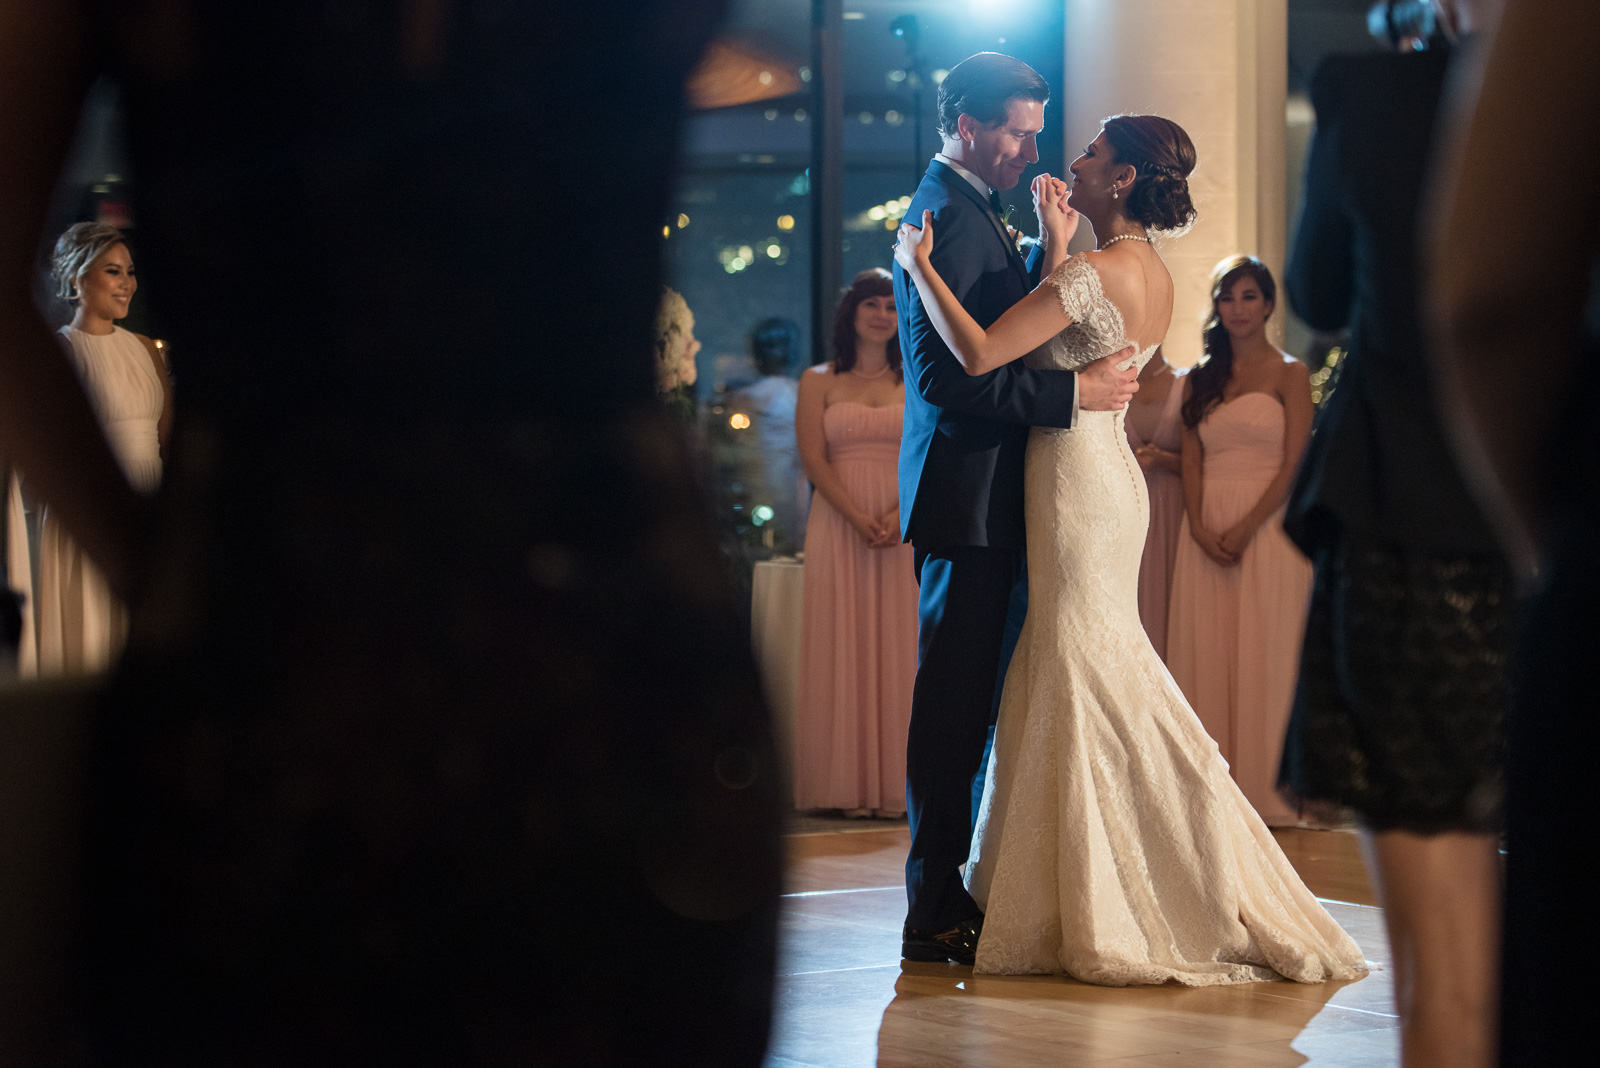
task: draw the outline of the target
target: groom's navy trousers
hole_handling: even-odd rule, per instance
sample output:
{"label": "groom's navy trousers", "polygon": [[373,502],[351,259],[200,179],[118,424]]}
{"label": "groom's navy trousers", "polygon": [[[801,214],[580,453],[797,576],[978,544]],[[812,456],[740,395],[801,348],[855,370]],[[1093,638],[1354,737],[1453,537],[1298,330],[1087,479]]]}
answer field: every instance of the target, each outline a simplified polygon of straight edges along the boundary
{"label": "groom's navy trousers", "polygon": [[978,911],[963,887],[957,865],[966,858],[977,813],[1004,677],[1027,611],[1025,554],[1019,550],[963,545],[914,555],[919,585],[919,657],[907,754],[908,810],[912,825],[912,845],[907,862],[907,886],[918,886],[906,924],[918,930],[942,929]]}
{"label": "groom's navy trousers", "polygon": [[[903,534],[914,546],[919,578],[919,669],[914,691],[907,755],[907,804],[912,840],[906,867],[909,929],[932,934],[974,917],[980,910],[963,887],[959,869],[970,849],[974,810],[1001,680],[1026,607],[1022,468],[1030,426],[1069,427],[1077,382],[1071,372],[1029,369],[1020,359],[981,376],[968,376],[933,328],[918,293],[897,264],[893,281],[907,394],[898,473]],[[934,160],[912,200],[906,218],[920,222],[923,209],[933,211],[933,266],[979,325],[988,328],[1038,281],[1012,245],[988,198],[954,169]]]}

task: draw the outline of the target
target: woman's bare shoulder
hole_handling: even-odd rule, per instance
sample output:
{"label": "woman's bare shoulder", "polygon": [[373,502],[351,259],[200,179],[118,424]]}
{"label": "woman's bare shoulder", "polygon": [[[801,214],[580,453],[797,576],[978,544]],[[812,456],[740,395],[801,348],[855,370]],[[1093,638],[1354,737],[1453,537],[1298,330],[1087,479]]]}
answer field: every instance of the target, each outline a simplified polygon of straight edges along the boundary
{"label": "woman's bare shoulder", "polygon": [[800,376],[798,392],[802,394],[827,395],[840,379],[831,360],[810,367]]}
{"label": "woman's bare shoulder", "polygon": [[1287,400],[1293,395],[1309,395],[1310,387],[1310,370],[1304,362],[1282,350],[1278,350],[1281,359],[1277,363],[1275,368],[1277,372],[1276,389],[1282,399]]}
{"label": "woman's bare shoulder", "polygon": [[1137,253],[1127,249],[1112,248],[1085,252],[1078,254],[1093,267],[1099,279],[1101,289],[1105,296],[1126,315],[1131,311],[1142,309],[1147,298],[1143,266],[1136,257]]}

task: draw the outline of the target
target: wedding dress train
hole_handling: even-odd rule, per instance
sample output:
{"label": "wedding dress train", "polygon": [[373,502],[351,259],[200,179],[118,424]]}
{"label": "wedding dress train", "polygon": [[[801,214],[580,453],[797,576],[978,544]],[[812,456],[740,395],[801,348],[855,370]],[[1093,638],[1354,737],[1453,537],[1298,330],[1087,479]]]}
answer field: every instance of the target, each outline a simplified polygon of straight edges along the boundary
{"label": "wedding dress train", "polygon": [[[1001,974],[1059,973],[1106,986],[1176,981],[1193,986],[1287,978],[1303,982],[1356,978],[1366,971],[1360,950],[1306,888],[1229,774],[1227,765],[1152,647],[1138,617],[1137,581],[1149,512],[1145,481],[1125,439],[1122,413],[1082,411],[1074,429],[1033,429],[1026,457],[1026,513],[1030,604],[1026,623],[1006,678],[994,749],[966,876],[968,888],[986,914],[974,971]],[[1075,255],[1049,276],[1073,325],[1026,358],[1034,366],[1073,369],[1127,346],[1124,323],[1087,258]]]}

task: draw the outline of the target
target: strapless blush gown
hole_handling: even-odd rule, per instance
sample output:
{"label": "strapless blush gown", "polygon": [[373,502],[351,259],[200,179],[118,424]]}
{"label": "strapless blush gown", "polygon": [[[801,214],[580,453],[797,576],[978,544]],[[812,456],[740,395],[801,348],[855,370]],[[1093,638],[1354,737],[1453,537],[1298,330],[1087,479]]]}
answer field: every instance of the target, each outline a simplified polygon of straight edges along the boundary
{"label": "strapless blush gown", "polygon": [[[1164,661],[1167,655],[1167,624],[1172,571],[1183,515],[1182,479],[1178,472],[1157,468],[1143,471],[1149,500],[1149,524],[1140,567],[1138,601],[1141,621],[1153,647]],[[1180,452],[1182,441],[1181,409],[1183,392],[1182,372],[1178,372],[1164,404],[1130,404],[1126,411],[1125,428],[1131,449],[1149,443],[1171,452]]]}
{"label": "strapless blush gown", "polygon": [[[819,493],[813,500],[806,533],[802,666],[796,728],[795,802],[798,809],[839,808],[850,813],[904,814],[906,748],[917,655],[917,593],[910,545],[878,550],[867,546],[853,526]],[[874,515],[893,509],[897,498],[897,468],[903,407],[837,403],[825,409],[823,423],[829,459],[854,501]]]}
{"label": "strapless blush gown", "polygon": [[[1167,660],[1170,671],[1219,747],[1243,793],[1269,826],[1294,825],[1299,814],[1276,793],[1277,772],[1294,688],[1312,580],[1312,566],[1283,532],[1281,509],[1261,524],[1236,567],[1221,567],[1208,558],[1193,539],[1185,516],[1177,550],[1170,599]],[[1220,405],[1200,424],[1199,433],[1205,452],[1203,508],[1206,522],[1213,530],[1224,531],[1253,507],[1281,468],[1284,445],[1284,410],[1276,397],[1252,391]]]}

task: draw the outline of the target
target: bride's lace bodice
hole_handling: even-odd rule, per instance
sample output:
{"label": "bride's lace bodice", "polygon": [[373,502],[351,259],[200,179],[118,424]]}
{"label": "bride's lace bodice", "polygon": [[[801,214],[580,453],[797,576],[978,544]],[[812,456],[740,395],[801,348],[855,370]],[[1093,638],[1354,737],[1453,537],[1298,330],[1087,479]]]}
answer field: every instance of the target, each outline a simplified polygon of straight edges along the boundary
{"label": "bride's lace bodice", "polygon": [[[1024,358],[1028,366],[1040,369],[1060,369],[1076,371],[1098,359],[1134,344],[1126,335],[1126,326],[1120,311],[1104,292],[1098,271],[1083,253],[1069,257],[1040,283],[1054,288],[1064,312],[1073,321],[1068,327]],[[1153,345],[1139,353],[1135,361],[1141,369],[1158,347]]]}

